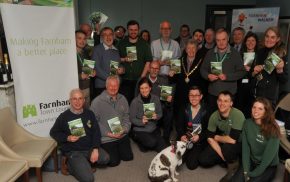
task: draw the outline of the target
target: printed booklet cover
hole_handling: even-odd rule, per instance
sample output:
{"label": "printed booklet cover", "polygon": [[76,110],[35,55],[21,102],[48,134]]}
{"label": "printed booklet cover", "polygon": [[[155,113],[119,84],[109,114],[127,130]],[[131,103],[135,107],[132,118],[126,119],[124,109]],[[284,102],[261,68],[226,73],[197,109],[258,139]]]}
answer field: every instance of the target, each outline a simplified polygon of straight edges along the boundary
{"label": "printed booklet cover", "polygon": [[82,69],[83,73],[90,75],[93,73],[95,65],[95,61],[86,59],[84,59],[83,62],[83,67]]}
{"label": "printed booklet cover", "polygon": [[132,46],[130,47],[126,47],[127,56],[129,61],[136,61],[137,59],[137,51],[136,46]]}
{"label": "printed booklet cover", "polygon": [[244,65],[251,66],[255,58],[255,52],[245,52],[244,54],[243,52]]}
{"label": "printed booklet cover", "polygon": [[269,74],[273,73],[272,72],[275,68],[278,63],[279,65],[279,63],[281,60],[281,58],[276,54],[272,52],[267,58],[265,61],[264,66],[264,70]]}
{"label": "printed booklet cover", "polygon": [[160,100],[165,101],[167,101],[167,97],[171,95],[172,95],[172,86],[160,86],[161,90],[160,95]]}
{"label": "printed booklet cover", "polygon": [[222,74],[222,62],[211,62],[211,73],[217,75],[218,75]]}
{"label": "printed booklet cover", "polygon": [[176,74],[181,73],[181,63],[180,59],[171,59],[170,62],[170,66],[171,68],[170,69],[176,73]]}
{"label": "printed booklet cover", "polygon": [[85,130],[83,126],[83,124],[81,118],[77,119],[76,119],[68,122],[69,128],[71,132],[71,135],[76,136],[83,137],[81,136],[86,136]]}
{"label": "printed booklet cover", "polygon": [[115,134],[121,133],[123,130],[121,123],[119,119],[119,117],[115,117],[113,118],[108,120],[108,124],[110,128],[112,133]]}
{"label": "printed booklet cover", "polygon": [[117,75],[117,71],[119,67],[119,62],[111,60],[110,63],[110,75]]}
{"label": "printed booklet cover", "polygon": [[147,104],[143,104],[144,115],[148,118],[146,119],[152,119],[153,115],[155,112],[155,104],[153,103],[149,103]]}

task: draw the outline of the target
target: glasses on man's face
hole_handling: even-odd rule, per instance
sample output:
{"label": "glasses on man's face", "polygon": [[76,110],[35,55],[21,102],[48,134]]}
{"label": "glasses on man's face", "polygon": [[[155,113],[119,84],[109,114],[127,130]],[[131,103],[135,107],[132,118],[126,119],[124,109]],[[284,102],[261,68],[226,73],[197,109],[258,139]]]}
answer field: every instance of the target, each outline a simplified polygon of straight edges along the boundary
{"label": "glasses on man's face", "polygon": [[202,95],[198,94],[200,95],[196,95],[190,94],[189,97],[194,98],[200,97]]}
{"label": "glasses on man's face", "polygon": [[152,68],[149,69],[155,70],[159,70],[159,68],[150,67]]}
{"label": "glasses on man's face", "polygon": [[80,98],[71,98],[71,99],[73,102],[85,100],[84,99],[83,97],[78,97]]}

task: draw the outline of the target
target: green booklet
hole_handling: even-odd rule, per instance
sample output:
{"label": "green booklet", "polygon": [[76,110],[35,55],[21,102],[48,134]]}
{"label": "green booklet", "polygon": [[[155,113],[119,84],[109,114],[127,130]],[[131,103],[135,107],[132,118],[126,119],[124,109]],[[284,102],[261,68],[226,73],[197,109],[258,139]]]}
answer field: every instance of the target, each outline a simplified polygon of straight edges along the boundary
{"label": "green booklet", "polygon": [[87,38],[87,43],[90,47],[94,47],[94,39],[90,39],[92,38],[88,39]]}
{"label": "green booklet", "polygon": [[222,74],[222,62],[211,62],[211,73],[217,75],[218,75]]}
{"label": "green booklet", "polygon": [[82,119],[80,118],[78,119],[76,119],[68,122],[69,127],[71,134],[71,135],[76,136],[77,136],[81,137],[86,136],[85,130],[83,126]]}
{"label": "green booklet", "polygon": [[110,63],[110,75],[117,75],[117,73],[119,66],[119,62],[111,60]]}
{"label": "green booklet", "polygon": [[172,59],[173,53],[173,51],[167,50],[162,50],[161,53],[161,61],[168,60]]}
{"label": "green booklet", "polygon": [[83,62],[82,72],[86,74],[91,75],[93,73],[95,65],[95,61],[86,59],[84,59]]}
{"label": "green booklet", "polygon": [[160,100],[165,101],[167,101],[167,97],[171,95],[172,95],[172,86],[162,86],[161,84],[160,89],[161,89],[160,96]]}
{"label": "green booklet", "polygon": [[171,59],[170,62],[170,69],[176,73],[176,74],[181,73],[181,63],[180,59]]}
{"label": "green booklet", "polygon": [[143,108],[144,114],[145,115],[147,119],[152,119],[153,115],[155,112],[155,104],[153,103],[149,103],[147,104],[143,104]]}
{"label": "green booklet", "polygon": [[126,47],[127,57],[128,57],[128,61],[136,61],[137,59],[137,51],[136,46],[132,46],[130,47]]}
{"label": "green booklet", "polygon": [[250,67],[252,64],[255,58],[255,52],[247,52],[243,53],[244,66],[245,65],[246,65]]}
{"label": "green booklet", "polygon": [[119,117],[115,117],[111,119],[110,119],[107,121],[112,133],[115,134],[121,133],[123,130]]}
{"label": "green booklet", "polygon": [[273,73],[272,72],[275,68],[277,64],[280,64],[278,63],[282,60],[281,59],[278,55],[273,52],[266,58],[266,59],[264,63],[264,70],[269,74]]}

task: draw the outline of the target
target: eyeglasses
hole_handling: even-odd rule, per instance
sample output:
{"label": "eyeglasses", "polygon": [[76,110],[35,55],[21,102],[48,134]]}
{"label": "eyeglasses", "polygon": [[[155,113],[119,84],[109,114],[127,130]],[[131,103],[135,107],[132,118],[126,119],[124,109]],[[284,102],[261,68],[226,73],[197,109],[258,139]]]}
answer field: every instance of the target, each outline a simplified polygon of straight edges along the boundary
{"label": "eyeglasses", "polygon": [[200,94],[198,95],[194,95],[190,94],[189,97],[196,98],[202,96]]}
{"label": "eyeglasses", "polygon": [[79,98],[71,98],[72,101],[76,102],[77,101],[81,101],[85,99],[82,97]]}
{"label": "eyeglasses", "polygon": [[150,69],[157,70],[161,69],[159,68],[149,67],[151,68]]}

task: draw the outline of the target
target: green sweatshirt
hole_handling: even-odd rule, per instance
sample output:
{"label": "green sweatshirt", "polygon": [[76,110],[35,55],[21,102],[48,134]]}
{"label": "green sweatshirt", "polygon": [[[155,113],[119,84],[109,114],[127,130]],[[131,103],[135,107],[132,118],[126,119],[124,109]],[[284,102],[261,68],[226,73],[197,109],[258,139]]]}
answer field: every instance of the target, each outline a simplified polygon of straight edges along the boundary
{"label": "green sweatshirt", "polygon": [[[278,155],[279,143],[279,138],[275,137],[273,137],[267,138],[262,135],[260,126],[255,123],[252,119],[247,119],[244,124],[244,126],[242,134],[242,160],[244,171],[245,172],[247,172],[249,177],[255,177],[259,176],[264,172],[267,167],[272,166],[278,165],[279,161]],[[251,161],[258,165],[253,169],[251,169]]]}

